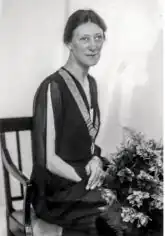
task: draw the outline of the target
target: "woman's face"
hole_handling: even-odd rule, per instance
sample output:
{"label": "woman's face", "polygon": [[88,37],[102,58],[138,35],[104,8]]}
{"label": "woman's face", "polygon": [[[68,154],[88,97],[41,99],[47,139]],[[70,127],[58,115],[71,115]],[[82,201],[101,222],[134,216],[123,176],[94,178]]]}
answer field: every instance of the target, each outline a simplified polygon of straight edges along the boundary
{"label": "woman's face", "polygon": [[97,25],[91,22],[87,22],[77,27],[73,32],[73,36],[71,41],[68,46],[75,60],[81,65],[87,67],[95,65],[99,60],[100,56],[100,53],[103,45],[104,39],[104,34],[102,29]]}

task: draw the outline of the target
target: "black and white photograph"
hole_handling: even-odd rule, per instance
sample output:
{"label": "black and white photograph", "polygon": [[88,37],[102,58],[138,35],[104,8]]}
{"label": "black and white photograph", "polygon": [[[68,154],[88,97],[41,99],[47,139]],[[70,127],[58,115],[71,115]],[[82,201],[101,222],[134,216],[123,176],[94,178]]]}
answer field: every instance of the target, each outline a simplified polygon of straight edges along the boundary
{"label": "black and white photograph", "polygon": [[164,6],[163,0],[21,0],[0,0],[0,115],[0,236],[163,236],[163,180],[164,176],[163,159],[163,29]]}

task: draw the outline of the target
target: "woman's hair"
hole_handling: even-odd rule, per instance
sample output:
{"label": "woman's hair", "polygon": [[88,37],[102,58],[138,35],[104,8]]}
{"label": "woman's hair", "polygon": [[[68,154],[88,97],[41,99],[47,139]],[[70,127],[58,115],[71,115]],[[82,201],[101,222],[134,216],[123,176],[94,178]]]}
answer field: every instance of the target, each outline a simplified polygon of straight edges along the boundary
{"label": "woman's hair", "polygon": [[64,32],[63,40],[65,44],[68,44],[72,39],[74,29],[78,27],[80,25],[85,23],[90,22],[97,24],[103,31],[104,34],[106,31],[107,27],[104,21],[97,13],[92,10],[77,10],[70,16],[67,22],[65,27]]}

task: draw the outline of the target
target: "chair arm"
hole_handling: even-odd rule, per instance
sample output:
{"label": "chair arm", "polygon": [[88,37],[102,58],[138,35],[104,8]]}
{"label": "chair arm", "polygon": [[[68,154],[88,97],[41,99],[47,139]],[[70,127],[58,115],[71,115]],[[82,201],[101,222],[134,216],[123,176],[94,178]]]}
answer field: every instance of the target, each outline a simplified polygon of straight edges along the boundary
{"label": "chair arm", "polygon": [[19,182],[25,186],[27,186],[28,182],[29,184],[29,179],[20,171],[18,169],[14,163],[13,162],[10,155],[8,150],[6,149],[8,148],[2,148],[2,161],[6,170],[16,178]]}
{"label": "chair arm", "polygon": [[33,190],[33,186],[29,179],[20,171],[18,169],[12,160],[8,150],[6,149],[8,148],[2,148],[2,161],[5,168],[8,172],[9,173],[13,175],[13,177],[15,177],[25,188],[24,208],[24,216],[25,234],[27,236],[33,236],[33,232],[31,222],[31,199]]}

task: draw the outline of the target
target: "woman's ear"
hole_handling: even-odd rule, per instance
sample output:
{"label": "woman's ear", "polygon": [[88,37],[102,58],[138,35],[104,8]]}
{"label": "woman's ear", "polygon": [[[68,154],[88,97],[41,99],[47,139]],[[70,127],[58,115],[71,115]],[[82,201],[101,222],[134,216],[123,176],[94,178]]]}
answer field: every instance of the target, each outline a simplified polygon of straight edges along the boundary
{"label": "woman's ear", "polygon": [[71,52],[72,50],[72,43],[70,41],[67,45],[68,48]]}

